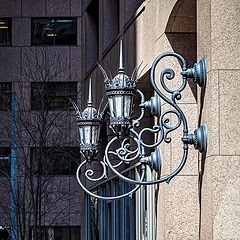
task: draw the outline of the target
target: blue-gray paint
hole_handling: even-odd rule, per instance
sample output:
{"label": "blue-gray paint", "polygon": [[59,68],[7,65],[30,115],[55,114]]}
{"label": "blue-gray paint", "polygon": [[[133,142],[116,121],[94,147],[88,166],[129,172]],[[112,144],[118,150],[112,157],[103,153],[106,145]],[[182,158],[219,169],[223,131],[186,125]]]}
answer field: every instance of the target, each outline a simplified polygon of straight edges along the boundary
{"label": "blue-gray paint", "polygon": [[[87,143],[87,152],[80,144],[80,151],[84,155],[85,159],[79,166],[77,170],[77,178],[78,182],[85,192],[94,197],[106,200],[115,200],[131,195],[139,189],[141,185],[148,185],[159,184],[163,182],[169,183],[173,177],[180,173],[186,162],[188,155],[189,145],[192,145],[202,153],[207,150],[207,135],[206,126],[202,125],[190,135],[186,116],[178,103],[182,96],[182,93],[187,85],[188,79],[193,79],[193,81],[201,87],[205,87],[207,79],[206,63],[204,58],[194,64],[192,68],[187,68],[187,61],[180,55],[173,52],[162,53],[154,60],[150,70],[150,82],[156,94],[150,101],[146,101],[143,93],[137,88],[138,76],[138,68],[135,68],[131,77],[124,74],[122,42],[120,44],[119,68],[118,73],[114,78],[108,76],[105,70],[99,65],[104,78],[105,88],[108,100],[110,125],[109,128],[113,131],[115,136],[111,139],[105,147],[103,160],[98,159],[102,167],[102,174],[98,179],[94,178],[94,170],[88,167],[84,170],[86,178],[93,182],[100,181],[108,178],[109,169],[114,174],[123,181],[132,184],[136,184],[134,188],[120,195],[116,192],[111,191],[111,195],[103,196],[95,194],[85,187],[81,180],[79,173],[90,162],[94,159],[92,153],[98,153],[97,144],[88,144],[88,138],[82,137],[82,142]],[[162,160],[159,146],[163,143],[171,143],[171,132],[182,128],[182,135],[181,139],[183,146],[183,151],[179,163],[176,167],[170,174],[162,176],[161,171]],[[181,71],[181,84],[176,88],[172,88],[166,84],[166,81],[173,81],[176,75],[173,68],[164,68],[158,77],[157,67],[160,61],[167,57],[174,57],[179,62]],[[120,165],[134,163],[140,164],[140,180],[130,178],[121,173]],[[141,122],[145,116],[145,111],[148,109],[158,119],[151,127],[140,128]],[[133,106],[134,108],[133,100],[136,94],[140,94],[140,116],[136,119],[132,118]],[[91,128],[96,119],[95,115],[85,118],[81,118],[81,125],[88,129]],[[146,180],[146,165],[159,174],[152,180]],[[143,136],[149,134],[153,134],[157,136],[157,140],[150,144],[146,140]],[[169,108],[162,112],[162,101],[168,104]],[[177,119],[176,123],[171,123],[170,118],[172,116]],[[112,160],[112,155],[119,163],[114,165]],[[96,143],[98,141],[97,130],[94,138]],[[151,151],[151,155],[146,155],[147,150]],[[116,238],[112,234],[111,238]],[[113,212],[115,206],[113,203]]]}
{"label": "blue-gray paint", "polygon": [[11,240],[17,240],[17,219],[16,200],[16,190],[17,186],[16,175],[16,156],[17,158],[16,149],[16,93],[12,91],[12,97],[11,110],[12,114],[11,131],[11,153],[10,162],[11,160],[10,167],[11,171],[10,175],[11,185],[11,196],[10,201],[11,219],[11,228],[10,230]]}

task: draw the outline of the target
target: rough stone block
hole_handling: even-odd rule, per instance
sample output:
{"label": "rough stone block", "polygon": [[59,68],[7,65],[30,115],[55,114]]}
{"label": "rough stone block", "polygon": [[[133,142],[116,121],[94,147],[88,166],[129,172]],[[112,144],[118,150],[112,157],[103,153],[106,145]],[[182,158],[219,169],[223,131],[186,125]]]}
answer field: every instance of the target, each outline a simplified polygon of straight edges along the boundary
{"label": "rough stone block", "polygon": [[204,57],[208,60],[207,63],[207,69],[210,70],[211,68],[211,60],[210,62],[211,56],[211,1],[207,0],[200,0],[198,1],[197,2],[197,23],[198,21],[197,30],[197,42],[203,44],[198,44],[198,50],[197,48],[198,58]]}
{"label": "rough stone block", "polygon": [[70,77],[70,47],[66,47],[55,47],[54,48],[50,47],[46,48],[47,57],[47,61],[49,61],[50,79],[52,81],[69,81]]}
{"label": "rough stone block", "polygon": [[0,16],[3,17],[20,17],[21,15],[21,0],[7,0],[9,1],[4,0],[0,0]]}
{"label": "rough stone block", "polygon": [[82,1],[78,0],[71,0],[71,16],[80,16],[81,14],[81,7]]}
{"label": "rough stone block", "polygon": [[240,149],[238,146],[239,142],[240,128],[236,126],[240,126],[240,113],[239,109],[240,103],[239,93],[240,89],[240,81],[239,83],[240,75],[240,71],[219,71],[219,96],[220,100],[219,104],[220,110],[219,115],[220,113],[220,151],[221,155],[240,155]]}
{"label": "rough stone block", "polygon": [[199,197],[200,203],[199,201],[200,211],[200,239],[213,239],[213,199],[212,172],[212,157],[204,158],[204,157],[200,159],[199,170]]}
{"label": "rough stone block", "polygon": [[212,71],[208,73],[207,78],[207,82],[204,96],[203,101],[203,109],[200,109],[200,112],[204,113],[202,115],[201,123],[205,123],[207,126],[208,141],[207,142],[208,146],[207,147],[207,156],[216,155],[218,155],[220,150],[219,149],[220,142],[219,141],[219,133],[220,135],[219,122],[219,80],[218,71]]}
{"label": "rough stone block", "polygon": [[212,158],[212,173],[213,207],[213,239],[240,239],[240,203],[240,192],[239,188],[240,180],[240,156],[217,156]]}
{"label": "rough stone block", "polygon": [[64,0],[66,1],[58,0],[46,0],[46,16],[70,16],[70,0]]}
{"label": "rough stone block", "polygon": [[1,82],[7,82],[16,81],[20,80],[20,66],[21,68],[20,59],[21,50],[22,49],[18,48],[5,47],[0,49],[0,62],[1,62],[0,66],[0,70],[1,74],[0,79]]}
{"label": "rough stone block", "polygon": [[70,50],[70,56],[71,54],[70,63],[70,72],[71,80],[74,81],[80,81],[81,77],[81,48],[79,47],[71,47]]}
{"label": "rough stone block", "polygon": [[239,53],[235,47],[240,45],[240,33],[239,29],[240,21],[239,15],[240,9],[240,5],[238,0],[227,1],[223,0],[211,0],[211,12],[212,10],[211,19],[211,36],[212,46],[211,50],[212,54],[212,69],[240,69],[240,57]]}
{"label": "rough stone block", "polygon": [[45,0],[22,0],[22,16],[25,17],[44,17],[45,15]]}
{"label": "rough stone block", "polygon": [[198,176],[178,176],[171,181],[169,185],[162,184],[162,185],[158,194],[159,198],[163,198],[165,200],[157,200],[165,204],[163,210],[159,210],[160,212],[158,218],[160,222],[165,222],[165,227],[159,228],[159,233],[162,237],[164,234],[164,239],[198,239],[199,217],[198,191]]}
{"label": "rough stone block", "polygon": [[30,18],[13,18],[12,23],[12,33],[13,31],[12,38],[12,45],[15,46],[30,46],[31,44],[31,22]]}

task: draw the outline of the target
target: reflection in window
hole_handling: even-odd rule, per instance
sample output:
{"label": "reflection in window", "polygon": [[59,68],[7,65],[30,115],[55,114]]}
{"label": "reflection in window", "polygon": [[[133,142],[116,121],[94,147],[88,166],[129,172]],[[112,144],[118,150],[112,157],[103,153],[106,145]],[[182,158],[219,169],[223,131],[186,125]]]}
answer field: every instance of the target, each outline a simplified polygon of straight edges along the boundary
{"label": "reflection in window", "polygon": [[[86,216],[85,223],[85,239],[90,240],[95,240],[102,239],[107,240],[118,239],[125,240],[136,239],[136,196],[134,193],[131,198],[128,197],[113,201],[103,200],[99,200],[88,195],[86,195],[85,201],[85,212]],[[95,193],[101,195],[105,196],[118,195],[128,191],[134,187],[130,184],[122,181],[118,179],[113,179],[103,184],[95,189]],[[130,178],[134,178],[134,170],[130,170],[126,175]]]}
{"label": "reflection in window", "polygon": [[7,147],[0,147],[0,176],[5,176],[10,175],[10,160],[11,148]]}
{"label": "reflection in window", "polygon": [[1,82],[0,85],[0,110],[10,110],[11,108],[11,98],[12,84],[8,82]]}
{"label": "reflection in window", "polygon": [[75,82],[48,82],[46,83],[42,82],[38,82],[36,83],[32,83],[31,86],[31,104],[32,110],[44,110],[42,109],[56,110],[64,108],[64,107],[71,108],[72,106],[69,99],[76,101],[77,95],[77,83]]}
{"label": "reflection in window", "polygon": [[[39,227],[38,232],[38,239],[45,240],[81,240],[81,227],[79,226],[45,226],[47,227],[41,226],[43,227]],[[33,235],[33,231],[34,230],[30,231],[30,239],[32,239]]]}
{"label": "reflection in window", "polygon": [[31,148],[31,171],[33,175],[39,174],[42,175],[74,175],[76,172],[78,165],[79,165],[81,156],[80,155],[79,148],[75,147],[45,147],[41,149],[39,148]]}
{"label": "reflection in window", "polygon": [[38,18],[32,20],[32,45],[76,45],[77,43],[77,23],[76,18],[64,18],[58,19]]}
{"label": "reflection in window", "polygon": [[11,44],[11,19],[0,19],[0,46],[10,46]]}
{"label": "reflection in window", "polygon": [[0,227],[0,239],[3,240],[10,240],[10,237],[8,232],[7,229],[1,226]]}
{"label": "reflection in window", "polygon": [[[106,240],[119,239],[123,240],[142,239],[156,239],[156,202],[154,201],[155,197],[155,186],[143,186],[130,197],[126,197],[115,201],[107,200],[100,200],[85,194],[85,227],[84,231],[86,240],[95,240],[102,239]],[[118,178],[114,178],[94,188],[93,193],[103,196],[110,196],[119,195],[130,191],[134,187],[130,184],[122,181]],[[137,175],[139,179],[139,171],[132,169],[125,173],[126,178],[134,179]],[[147,179],[153,179],[152,176],[154,175],[148,167],[147,169]]]}

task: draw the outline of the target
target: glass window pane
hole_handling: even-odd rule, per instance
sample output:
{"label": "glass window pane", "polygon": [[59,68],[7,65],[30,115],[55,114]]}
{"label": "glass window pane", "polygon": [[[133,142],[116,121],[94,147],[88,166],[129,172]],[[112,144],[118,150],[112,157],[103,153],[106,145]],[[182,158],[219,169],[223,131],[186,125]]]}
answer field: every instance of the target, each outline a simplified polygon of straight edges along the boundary
{"label": "glass window pane", "polygon": [[5,176],[10,174],[10,160],[11,148],[7,147],[0,147],[0,176]]}
{"label": "glass window pane", "polygon": [[11,83],[1,82],[0,85],[0,110],[10,110],[11,108],[11,97],[12,85]]}
{"label": "glass window pane", "polygon": [[72,104],[71,106],[69,99],[76,101],[77,97],[77,83],[75,82],[68,83],[62,82],[41,83],[43,82],[39,83],[32,83],[31,87],[32,89],[32,103],[31,101],[32,110],[42,110],[47,109],[52,110],[56,110],[67,107],[68,108],[72,108]]}
{"label": "glass window pane", "polygon": [[[32,174],[41,173],[44,175],[74,175],[76,172],[77,168],[80,163],[81,156],[78,147],[54,147],[56,148],[45,147],[41,152],[38,148],[31,148],[31,170]],[[41,161],[42,165],[38,163]]]}
{"label": "glass window pane", "polygon": [[3,240],[9,240],[10,238],[8,231],[4,228],[0,228],[0,239]]}
{"label": "glass window pane", "polygon": [[53,45],[54,43],[54,20],[52,19],[36,19],[32,20],[32,41],[33,45]]}
{"label": "glass window pane", "polygon": [[55,21],[55,44],[60,45],[72,45],[76,44],[76,19],[58,19],[56,20]]}
{"label": "glass window pane", "polygon": [[38,18],[32,20],[32,45],[76,45],[77,41],[77,23],[76,18]]}
{"label": "glass window pane", "polygon": [[11,25],[11,19],[0,19],[0,46],[10,46],[11,44],[11,30],[12,32]]}
{"label": "glass window pane", "polygon": [[71,227],[71,240],[80,240],[81,232],[81,228],[79,227]]}

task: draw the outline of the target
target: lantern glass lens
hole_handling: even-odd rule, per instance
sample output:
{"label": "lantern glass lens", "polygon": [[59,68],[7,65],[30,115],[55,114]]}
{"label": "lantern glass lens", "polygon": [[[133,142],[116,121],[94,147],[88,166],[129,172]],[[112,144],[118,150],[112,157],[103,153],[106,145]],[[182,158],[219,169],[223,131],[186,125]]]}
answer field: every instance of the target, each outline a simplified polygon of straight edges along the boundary
{"label": "lantern glass lens", "polygon": [[84,132],[83,127],[84,126],[79,126],[79,131],[80,139],[80,143],[83,144],[85,143],[83,132]]}
{"label": "lantern glass lens", "polygon": [[125,95],[124,102],[124,117],[130,117],[132,112],[132,100],[133,100],[131,95]]}
{"label": "lantern glass lens", "polygon": [[111,95],[109,98],[108,96],[109,107],[110,115],[111,117],[115,117],[114,111],[115,111],[113,103],[113,98]]}
{"label": "lantern glass lens", "polygon": [[116,117],[123,117],[123,105],[124,107],[123,100],[123,96],[121,95],[116,95],[115,97],[114,95],[115,105],[115,111]]}
{"label": "lantern glass lens", "polygon": [[97,144],[98,140],[98,126],[92,126],[92,144]]}
{"label": "lantern glass lens", "polygon": [[84,134],[85,144],[91,144],[91,126],[84,126]]}

